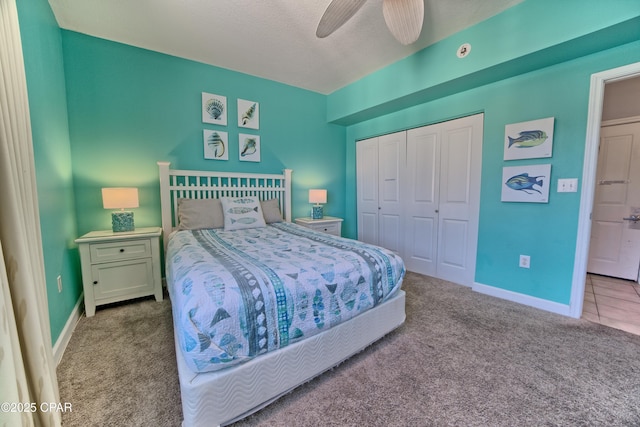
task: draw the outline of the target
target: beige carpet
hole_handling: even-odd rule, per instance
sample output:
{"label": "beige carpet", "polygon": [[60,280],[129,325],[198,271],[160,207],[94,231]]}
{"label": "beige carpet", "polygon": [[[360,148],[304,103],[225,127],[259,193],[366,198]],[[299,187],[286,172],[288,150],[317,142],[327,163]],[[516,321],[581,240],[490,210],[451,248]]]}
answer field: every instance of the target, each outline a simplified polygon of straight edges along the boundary
{"label": "beige carpet", "polygon": [[[333,370],[300,387],[263,410],[239,422],[238,426],[266,425],[271,426],[520,426],[640,426],[640,337],[585,321],[567,318],[472,292],[470,289],[409,272],[403,286],[407,293],[407,321],[403,326]],[[62,402],[72,402],[73,412],[63,415],[63,426],[180,426],[181,410],[172,334],[170,307],[168,300],[158,304],[152,299],[98,309],[95,318],[81,318],[58,370]]]}

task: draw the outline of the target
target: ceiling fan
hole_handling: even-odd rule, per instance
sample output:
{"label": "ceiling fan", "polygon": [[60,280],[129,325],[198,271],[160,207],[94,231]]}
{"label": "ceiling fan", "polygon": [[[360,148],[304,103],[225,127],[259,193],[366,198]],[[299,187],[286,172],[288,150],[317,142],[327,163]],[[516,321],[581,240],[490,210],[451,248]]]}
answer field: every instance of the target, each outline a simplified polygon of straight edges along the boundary
{"label": "ceiling fan", "polygon": [[[392,34],[401,44],[406,45],[413,43],[418,39],[422,28],[424,16],[424,0],[383,0],[383,13],[386,24],[389,30]],[[319,23],[316,33],[317,38],[324,38],[331,34],[351,18],[364,4],[368,0],[332,0],[328,6]]]}

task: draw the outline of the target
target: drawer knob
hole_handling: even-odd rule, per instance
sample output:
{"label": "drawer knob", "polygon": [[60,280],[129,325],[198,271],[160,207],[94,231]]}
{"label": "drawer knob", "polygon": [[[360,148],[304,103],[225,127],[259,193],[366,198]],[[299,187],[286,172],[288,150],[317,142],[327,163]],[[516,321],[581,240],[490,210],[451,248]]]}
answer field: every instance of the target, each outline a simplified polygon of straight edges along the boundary
{"label": "drawer knob", "polygon": [[96,281],[93,281],[94,286],[95,285],[99,284],[98,283],[97,279]]}
{"label": "drawer knob", "polygon": [[122,248],[120,250],[121,253],[125,252],[125,250],[126,249]]}

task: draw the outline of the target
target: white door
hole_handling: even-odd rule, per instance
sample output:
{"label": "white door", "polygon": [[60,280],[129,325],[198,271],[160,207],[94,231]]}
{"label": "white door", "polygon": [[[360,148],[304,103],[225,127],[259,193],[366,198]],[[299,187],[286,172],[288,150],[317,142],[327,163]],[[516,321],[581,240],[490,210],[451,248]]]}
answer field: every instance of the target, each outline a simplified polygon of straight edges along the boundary
{"label": "white door", "polygon": [[358,240],[367,243],[374,244],[378,244],[378,219],[379,205],[378,200],[379,196],[378,187],[378,137],[365,140],[358,141],[356,146],[357,156],[356,174],[357,176],[357,200]]}
{"label": "white door", "polygon": [[404,131],[379,137],[378,181],[379,195],[379,226],[378,245],[393,251],[402,256],[403,252],[403,208],[401,195],[404,181],[403,177],[406,167],[406,133]]}
{"label": "white door", "polygon": [[640,221],[627,220],[634,215],[640,216],[640,122],[621,125],[602,127],[601,131],[592,222],[592,228],[587,272],[637,281],[640,262]]}
{"label": "white door", "polygon": [[472,287],[475,274],[479,208],[483,125],[483,115],[481,114],[407,131],[407,189],[405,243],[405,261],[408,270],[433,276]]}
{"label": "white door", "polygon": [[438,220],[438,211],[440,172],[440,128],[435,125],[412,129],[407,132],[407,180],[405,226],[405,256],[404,260],[407,270],[431,276],[436,276]]}
{"label": "white door", "polygon": [[472,286],[475,276],[476,257],[479,217],[481,167],[483,132],[483,115],[481,114],[443,123],[441,153],[438,240],[438,258],[437,277],[468,286]]}

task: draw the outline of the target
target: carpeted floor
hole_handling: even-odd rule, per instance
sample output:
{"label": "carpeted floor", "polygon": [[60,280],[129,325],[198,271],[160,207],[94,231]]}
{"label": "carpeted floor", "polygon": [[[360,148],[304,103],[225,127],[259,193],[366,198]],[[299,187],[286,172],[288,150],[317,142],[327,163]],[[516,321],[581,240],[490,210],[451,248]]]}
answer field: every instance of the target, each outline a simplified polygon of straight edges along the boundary
{"label": "carpeted floor", "polygon": [[[239,422],[237,426],[267,425],[272,426],[415,426],[640,426],[640,337],[586,321],[567,318],[473,292],[467,288],[409,272],[403,286],[407,293],[407,321],[403,326],[336,368],[305,384],[261,411]],[[181,410],[172,334],[172,326],[169,300],[159,303],[151,299],[100,309],[94,318],[81,318],[58,369],[61,401],[73,403],[73,411],[63,415],[63,426],[180,426]]]}

